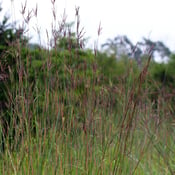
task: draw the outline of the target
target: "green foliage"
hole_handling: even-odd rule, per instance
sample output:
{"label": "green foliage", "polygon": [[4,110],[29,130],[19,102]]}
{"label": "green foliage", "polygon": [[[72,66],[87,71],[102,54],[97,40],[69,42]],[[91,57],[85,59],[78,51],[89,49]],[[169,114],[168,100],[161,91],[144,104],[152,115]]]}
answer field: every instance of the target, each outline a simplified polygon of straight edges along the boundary
{"label": "green foliage", "polygon": [[173,60],[173,56],[172,56],[169,62],[167,63],[169,64],[159,63],[152,63],[150,70],[150,72],[154,80],[159,82],[164,86],[168,86],[173,85],[174,87],[175,83],[175,79],[174,74],[175,76],[174,68],[175,62]]}
{"label": "green foliage", "polygon": [[3,21],[0,23],[0,45],[5,46],[9,45],[7,44],[13,41],[15,37],[13,28],[9,28],[8,19],[7,17],[4,17]]}
{"label": "green foliage", "polygon": [[[146,55],[142,56],[142,64],[138,66],[138,59],[131,58],[126,54],[119,54],[116,59],[116,55],[99,52],[95,54],[90,50],[82,49],[82,43],[75,36],[73,32],[68,35],[64,35],[57,38],[55,47],[49,50],[44,49],[32,44],[24,45],[19,38],[11,45],[0,45],[1,50],[8,49],[3,54],[1,59],[6,67],[5,72],[9,74],[7,81],[0,82],[1,93],[6,99],[6,110],[0,114],[0,136],[2,139],[0,143],[4,149],[1,153],[0,166],[1,174],[121,174],[161,174],[173,174],[175,169],[174,164],[174,142],[175,138],[173,122],[174,110],[174,95],[172,90],[174,87],[174,71],[175,57],[173,54],[168,64],[159,64],[155,62],[150,62],[150,58]],[[134,45],[124,36],[125,44]],[[119,38],[116,38],[116,42],[120,49]],[[163,46],[160,42],[158,46]]]}
{"label": "green foliage", "polygon": [[[5,109],[6,97],[7,92],[6,85],[4,85],[8,82],[9,78],[9,70],[15,68],[15,64],[17,63],[15,58],[19,51],[18,50],[17,45],[19,46],[20,44],[23,48],[23,46],[28,40],[27,38],[23,36],[23,30],[21,29],[13,29],[15,28],[11,25],[13,24],[9,24],[9,18],[5,16],[4,16],[3,20],[0,23],[0,88],[0,104],[3,104],[3,106],[0,105],[0,111],[1,113],[3,109]],[[0,13],[1,11],[3,9],[0,9]],[[15,45],[16,43],[16,47],[15,49]]]}
{"label": "green foliage", "polygon": [[162,63],[158,64],[159,63],[153,63],[153,64],[151,68],[151,73],[154,79],[159,82],[164,83],[166,83],[167,77],[167,66],[166,65]]}
{"label": "green foliage", "polygon": [[[99,68],[100,74],[103,78],[104,80],[104,84],[105,82],[107,83],[111,82],[115,84],[119,82],[120,79],[126,76],[127,76],[128,72],[131,71],[136,75],[137,75],[139,70],[137,64],[134,60],[129,59],[128,57],[124,55],[118,61],[115,57],[111,56],[108,56],[104,53],[98,53],[97,57],[97,61]],[[133,78],[134,80],[134,77]]]}
{"label": "green foliage", "polygon": [[167,65],[167,71],[172,77],[174,81],[175,75],[175,68],[174,70],[175,64],[175,54],[172,54],[169,61]]}

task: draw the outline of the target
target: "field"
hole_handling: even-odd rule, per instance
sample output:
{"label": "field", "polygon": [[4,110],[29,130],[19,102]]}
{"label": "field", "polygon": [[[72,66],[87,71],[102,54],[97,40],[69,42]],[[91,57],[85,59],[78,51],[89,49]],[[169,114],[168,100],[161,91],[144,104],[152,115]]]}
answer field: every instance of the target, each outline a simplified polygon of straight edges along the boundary
{"label": "field", "polygon": [[[79,16],[78,9],[76,9],[77,24],[75,23],[76,29],[75,33],[71,33],[64,20],[60,22],[60,28],[53,30],[52,49],[46,49],[38,45],[31,45],[25,42],[24,38],[18,38],[10,44],[6,50],[1,53],[1,64],[5,67],[6,75],[0,85],[3,89],[3,97],[4,107],[0,114],[1,123],[0,136],[0,174],[71,174],[94,175],[98,174],[135,175],[175,175],[175,131],[174,94],[175,78],[172,72],[168,73],[174,62],[167,64],[159,64],[154,61],[152,57],[152,47],[146,55],[145,55],[141,66],[138,65],[136,60],[123,56],[119,59],[101,52],[94,48],[94,51],[83,48],[82,30],[79,29]],[[167,72],[164,81],[161,79],[164,68]],[[100,35],[100,26],[97,34]]]}

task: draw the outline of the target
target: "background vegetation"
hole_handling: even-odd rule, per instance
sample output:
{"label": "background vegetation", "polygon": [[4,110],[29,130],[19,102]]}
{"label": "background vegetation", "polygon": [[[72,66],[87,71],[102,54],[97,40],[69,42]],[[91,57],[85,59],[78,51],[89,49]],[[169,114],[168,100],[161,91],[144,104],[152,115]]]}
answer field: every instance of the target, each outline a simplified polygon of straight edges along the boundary
{"label": "background vegetation", "polygon": [[[37,44],[31,44],[25,34],[25,28],[14,29],[5,16],[0,25],[0,155],[0,174],[125,174],[155,174],[161,175],[175,174],[175,115],[174,111],[175,101],[175,55],[160,41],[154,42],[145,38],[135,46],[126,36],[118,36],[102,45],[103,49],[99,51],[95,48],[94,50],[85,49],[84,44],[83,31],[80,27],[79,14],[79,8],[76,8],[76,31],[72,31],[71,25],[63,18],[58,29],[53,27],[50,49],[46,49]],[[163,59],[168,58],[168,63],[158,63],[153,60],[156,52]],[[37,9],[28,13],[25,21],[26,27],[30,20],[30,13],[37,17]],[[22,15],[26,14],[24,5]],[[54,8],[55,1],[51,1]],[[100,36],[100,25],[98,32]]]}

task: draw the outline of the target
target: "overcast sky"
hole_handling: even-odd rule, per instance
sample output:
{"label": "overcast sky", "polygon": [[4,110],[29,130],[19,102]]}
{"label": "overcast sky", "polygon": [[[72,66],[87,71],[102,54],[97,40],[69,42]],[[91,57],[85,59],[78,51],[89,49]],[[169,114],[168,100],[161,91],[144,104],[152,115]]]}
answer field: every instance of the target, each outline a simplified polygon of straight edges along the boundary
{"label": "overcast sky", "polygon": [[[90,47],[93,47],[94,42],[97,38],[97,32],[100,21],[102,28],[102,33],[99,39],[99,43],[103,43],[109,38],[113,38],[118,35],[126,35],[135,43],[145,37],[149,38],[154,41],[160,40],[164,42],[173,51],[175,51],[175,9],[175,0],[56,0],[57,19],[60,20],[65,8],[68,17],[67,20],[69,22],[75,20],[75,7],[80,6],[80,13],[81,27],[84,27],[86,32],[85,37],[90,37],[89,44]],[[33,36],[33,40],[37,41],[38,40],[34,31],[36,25],[40,26],[42,33],[45,33],[46,27],[49,31],[51,25],[52,17],[52,9],[51,0],[27,0],[27,9],[35,8],[36,4],[38,4],[38,20],[33,19],[30,23],[30,34]],[[6,13],[12,16],[11,20],[19,20],[20,22],[21,16],[20,12],[21,10],[21,4],[25,4],[25,0],[1,0],[3,9]],[[42,39],[44,42],[44,34]]]}

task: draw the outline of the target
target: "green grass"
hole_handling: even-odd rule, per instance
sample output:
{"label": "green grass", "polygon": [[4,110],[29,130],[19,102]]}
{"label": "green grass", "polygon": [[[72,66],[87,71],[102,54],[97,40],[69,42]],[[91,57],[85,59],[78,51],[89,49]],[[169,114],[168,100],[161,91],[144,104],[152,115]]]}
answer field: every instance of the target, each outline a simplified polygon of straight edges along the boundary
{"label": "green grass", "polygon": [[[41,133],[41,129],[38,129],[38,136],[35,138],[29,135],[21,141],[21,147],[16,151],[10,151],[7,145],[7,148],[1,159],[1,173],[4,174],[163,174],[171,174],[174,168],[174,146],[173,139],[174,135],[173,132],[169,132],[167,127],[171,127],[166,123],[162,124],[161,128],[164,132],[159,131],[155,132],[153,126],[151,125],[148,132],[142,125],[138,129],[139,123],[133,131],[131,130],[131,135],[124,151],[116,148],[120,143],[123,147],[125,145],[124,140],[118,142],[118,138],[119,132],[116,127],[117,123],[107,120],[103,129],[103,131],[97,123],[96,134],[86,134],[83,132],[73,136],[69,133],[65,133],[55,126],[51,127],[45,134]],[[152,126],[154,130],[150,131]]]}
{"label": "green grass", "polygon": [[[41,82],[37,82],[33,91],[28,87],[29,83],[21,85],[17,83],[17,92],[13,96],[11,104],[14,104],[11,115],[12,119],[11,127],[15,129],[15,134],[12,141],[9,135],[5,142],[5,151],[2,155],[0,166],[1,174],[140,174],[173,174],[174,168],[175,131],[171,121],[171,114],[169,109],[171,106],[171,102],[165,102],[160,96],[156,108],[151,100],[147,97],[147,86],[139,77],[146,78],[143,70],[138,77],[136,76],[135,82],[132,84],[129,77],[125,79],[126,84],[121,84],[115,85],[110,89],[110,85],[98,85],[98,83],[93,84],[93,81],[85,81],[89,78],[93,79],[95,75],[89,77],[84,74],[84,83],[90,83],[90,85],[84,85],[79,93],[80,87],[78,84],[79,78],[73,80],[75,84],[72,88],[67,87],[65,81],[65,89],[59,90],[51,89],[47,81],[43,88]],[[113,106],[114,100],[118,104]],[[97,86],[99,90],[95,90]],[[116,89],[115,93],[112,89]],[[31,94],[26,96],[23,94]]]}
{"label": "green grass", "polygon": [[[111,58],[105,62],[98,63],[103,54],[94,54],[90,51],[83,50],[78,45],[80,38],[74,38],[76,48],[71,49],[71,36],[67,35],[67,39],[69,47],[63,51],[58,49],[36,51],[36,56],[34,51],[27,50],[22,52],[19,45],[13,46],[14,58],[17,60],[15,66],[9,69],[10,78],[6,85],[6,93],[8,110],[1,114],[1,134],[4,138],[5,149],[0,154],[0,174],[53,174],[92,175],[105,174],[128,175],[132,174],[141,175],[173,175],[175,172],[175,141],[174,115],[173,111],[174,103],[172,98],[165,98],[163,93],[170,92],[166,88],[162,93],[159,83],[149,77],[149,67],[151,56],[147,59],[146,63],[141,70],[137,69],[134,61],[128,60],[116,62]],[[3,131],[3,121],[6,117],[10,117],[7,126],[8,134]],[[156,88],[158,95],[152,101],[151,96]],[[80,15],[76,14],[78,20]],[[112,69],[110,63],[114,66]],[[118,67],[120,70],[114,70]]]}

